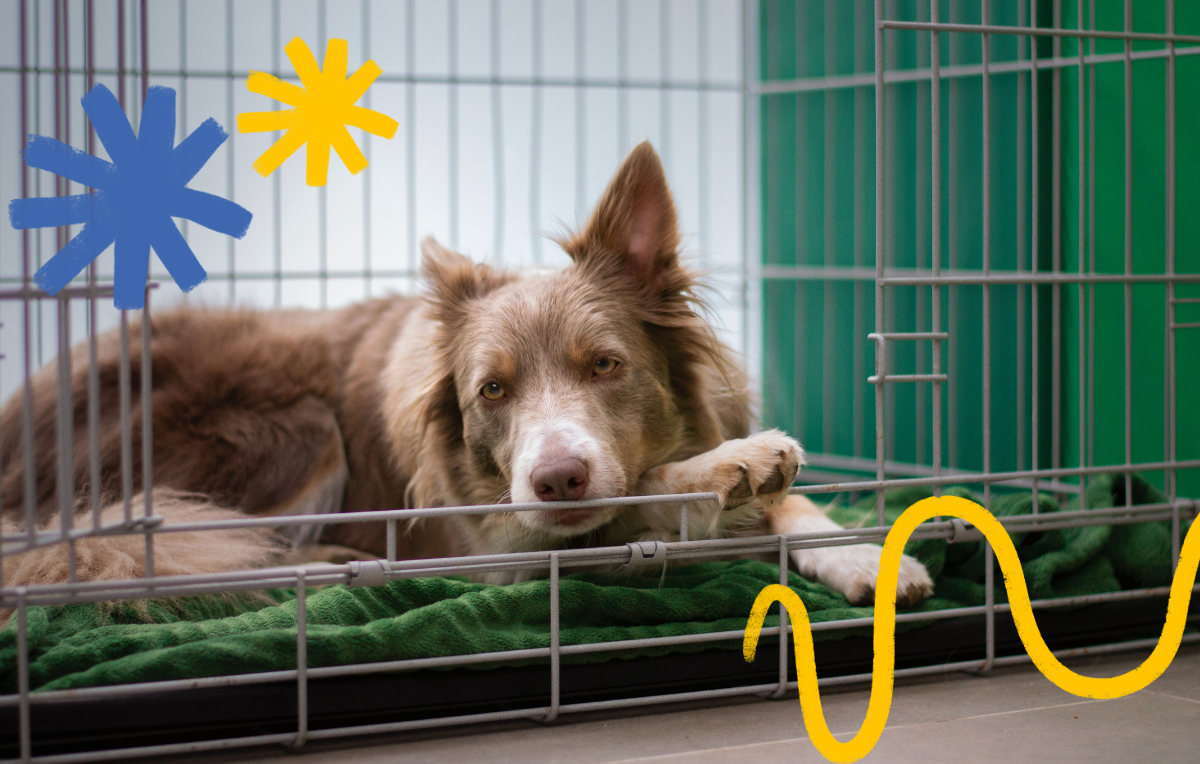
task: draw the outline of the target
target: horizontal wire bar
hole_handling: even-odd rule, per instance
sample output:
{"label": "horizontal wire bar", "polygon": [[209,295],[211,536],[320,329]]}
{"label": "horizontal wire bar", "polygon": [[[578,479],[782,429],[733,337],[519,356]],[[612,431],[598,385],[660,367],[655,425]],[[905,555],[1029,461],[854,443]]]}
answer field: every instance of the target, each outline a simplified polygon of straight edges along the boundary
{"label": "horizontal wire bar", "polygon": [[115,289],[111,286],[85,286],[81,287],[65,287],[55,294],[51,295],[40,289],[27,287],[16,289],[10,289],[0,290],[0,300],[54,300],[66,298],[91,298],[112,297]]}
{"label": "horizontal wire bar", "polygon": [[[1087,647],[1066,649],[1053,651],[1053,655],[1060,659],[1151,648],[1157,644],[1157,639],[1145,639]],[[898,679],[954,671],[975,671],[983,668],[988,663],[986,659],[966,661],[894,670],[894,677]],[[818,686],[834,686],[864,683],[872,681],[872,674],[865,673],[818,680]],[[1028,653],[992,659],[991,666],[1012,666],[1033,662]],[[1200,641],[1200,634],[1185,634],[1181,644],[1188,644]],[[797,682],[788,682],[788,689],[793,690],[798,688]]]}
{"label": "horizontal wire bar", "polygon": [[[419,271],[407,269],[365,269],[361,270],[303,271],[262,272],[250,271],[232,273],[222,272],[209,272],[207,279],[212,281],[269,280],[283,279],[288,280],[329,278],[336,279],[386,278],[414,278],[420,275]],[[0,292],[0,299],[13,299],[27,294],[31,297],[45,298],[46,294],[35,288],[20,292]],[[113,279],[112,275],[100,275],[97,280],[102,284],[109,284],[98,288],[109,292],[98,296],[111,296]],[[152,274],[152,278],[167,283],[173,283],[173,278],[168,274]],[[19,283],[24,280],[19,277],[0,277],[0,283]],[[75,280],[84,284],[84,278],[80,277]],[[4,297],[10,294],[14,296]]]}
{"label": "horizontal wire bar", "polygon": [[1196,297],[1192,298],[1173,298],[1171,301],[1172,304],[1200,304],[1200,297]]}
{"label": "horizontal wire bar", "polygon": [[[836,476],[829,473],[817,473],[807,468],[814,466],[846,471],[874,473],[877,468],[877,462],[873,459],[808,452],[805,456],[808,466],[798,474],[797,480],[802,480],[811,475],[828,475],[830,479],[819,482],[837,483]],[[946,468],[936,469],[932,466],[892,461],[885,461],[884,466],[885,474],[916,476],[955,475],[969,475],[974,473]],[[1039,480],[1039,485],[1046,490],[1061,493],[1078,493],[1080,489],[1078,485],[1052,480]],[[1016,480],[998,481],[994,485],[1028,488],[1032,486],[1032,479],[1017,479]],[[818,481],[808,480],[807,483],[814,484]]]}
{"label": "horizontal wire bar", "polygon": [[948,380],[947,374],[888,374],[881,376],[872,375],[868,377],[868,384],[877,384],[889,382],[943,382]]}
{"label": "horizontal wire bar", "polygon": [[943,332],[884,332],[882,333],[872,333],[868,334],[868,339],[879,341],[931,340],[947,340],[950,334]]}
{"label": "horizontal wire bar", "polygon": [[[867,87],[875,86],[875,74],[870,72],[841,75],[764,81],[750,88],[749,93],[755,95],[774,95]],[[933,75],[932,68],[887,70],[884,75],[884,84],[898,84],[930,80]],[[983,76],[983,67],[981,63],[938,67],[938,75],[941,80]],[[1032,71],[1034,64],[1030,59],[989,62],[989,75],[1004,74]],[[1079,57],[1037,59],[1036,67],[1039,71],[1078,67]],[[1093,65],[1124,62],[1124,53],[1086,55],[1084,59],[1085,65]],[[1135,51],[1131,56],[1134,61],[1165,59],[1170,55],[1166,48],[1146,51]],[[1175,56],[1200,55],[1200,45],[1176,48]]]}
{"label": "horizontal wire bar", "polygon": [[1190,322],[1188,323],[1174,323],[1170,325],[1172,329],[1189,329],[1200,328],[1200,322]]}
{"label": "horizontal wire bar", "polygon": [[[296,734],[291,732],[248,737],[47,756],[34,756],[31,761],[43,764],[74,764],[90,761],[105,761],[291,742]],[[439,718],[326,729],[309,732],[308,739],[327,739],[519,719],[539,719],[547,713],[544,707],[528,708]],[[559,713],[576,713],[746,695],[771,693],[777,689],[778,682],[765,684],[562,705]],[[1062,659],[1152,648],[1158,644],[1158,639],[1144,639],[1093,646],[1052,651],[1057,658]],[[894,670],[893,677],[899,679],[955,671],[971,671],[981,669],[987,661],[981,659]],[[818,679],[818,686],[827,687],[871,682],[874,674],[866,673]],[[1032,662],[1027,654],[995,658],[993,666],[1011,666]],[[1190,644],[1200,641],[1200,633],[1183,635],[1181,644]],[[788,690],[798,689],[798,682],[787,682]]]}
{"label": "horizontal wire bar", "polygon": [[[986,274],[980,271],[941,269],[937,276],[930,269],[902,268],[885,268],[882,285],[991,284],[1074,283],[1123,283],[1128,282],[1163,283],[1200,283],[1200,274],[1108,274],[1034,273],[1027,271],[990,271]],[[877,276],[874,268],[856,267],[763,265],[761,272],[763,279],[782,280],[861,281],[875,283]]]}
{"label": "horizontal wire bar", "polygon": [[1200,43],[1200,36],[1100,30],[1072,29],[1047,27],[1030,27],[909,21],[885,21],[878,22],[880,29],[919,31],[956,32],[982,34],[1064,37],[1129,41],[1144,41]]}
{"label": "horizontal wire bar", "polygon": [[[3,554],[14,554],[63,542],[96,536],[141,535],[146,533],[207,532],[248,528],[269,528],[410,519],[420,517],[546,510],[545,502],[517,503],[417,509],[404,509],[312,515],[264,517],[188,523],[165,523],[160,516],[140,518],[129,526],[120,523],[102,527],[86,526],[67,531],[41,531],[31,535],[26,532],[2,534]],[[948,485],[956,483],[976,483],[995,484],[1016,480],[1141,471],[1200,468],[1200,460],[1127,465],[1104,465],[1081,469],[1077,468],[1000,473],[974,473],[959,471],[919,477],[792,487],[791,494],[806,494],[920,485]],[[590,508],[716,500],[714,493],[622,497],[554,503],[554,509]],[[930,381],[928,377],[938,377],[944,382],[946,375],[888,375],[887,381]],[[520,561],[519,556],[500,555],[496,560],[503,563]],[[719,539],[702,542],[740,542],[740,539]],[[397,569],[413,563],[392,562]],[[573,550],[584,555],[591,553],[591,549]],[[541,554],[530,552],[525,556]]]}
{"label": "horizontal wire bar", "polygon": [[[293,586],[297,580],[299,567],[198,575],[43,585],[24,587],[28,605],[46,605],[175,596]],[[998,519],[1011,532],[1100,525],[1121,525],[1170,519],[1174,510],[1195,515],[1200,502],[1193,500],[1178,500],[1173,504],[1141,505],[1057,513],[1040,516],[1024,515]],[[549,566],[550,551],[526,553],[380,563],[386,579],[483,572],[493,570],[537,570]],[[778,548],[778,535],[665,543],[667,560],[770,552]],[[788,549],[837,546],[881,541],[891,526],[792,534],[785,537]],[[626,565],[632,558],[632,550],[627,546],[557,550],[563,567]],[[350,564],[305,567],[307,577],[312,586],[352,582],[354,574]],[[911,538],[953,538],[956,529],[950,521],[925,523]],[[0,589],[0,605],[11,606],[16,600],[16,589]]]}
{"label": "horizontal wire bar", "polygon": [[1176,460],[1125,465],[1108,465],[1079,468],[1065,468],[1001,472],[977,473],[957,472],[953,474],[926,477],[863,481],[805,486],[793,486],[789,491],[793,494],[810,494],[855,491],[872,491],[897,487],[967,484],[993,484],[1021,479],[1034,479],[1105,474],[1123,474],[1141,471],[1200,469],[1200,460]]}
{"label": "horizontal wire bar", "polygon": [[[71,701],[100,700],[150,693],[175,692],[223,686],[233,686],[294,681],[297,671],[287,670],[97,687],[35,692],[29,696],[32,704],[51,704]],[[308,669],[309,678],[328,678],[341,676],[421,670],[428,668],[448,668],[487,663],[546,658],[550,656],[550,648],[527,648],[514,650],[313,668]],[[568,645],[561,648],[562,654],[585,654],[677,645],[742,640],[744,629],[716,632]],[[1169,595],[1171,587],[1167,586],[1052,599],[1033,600],[1030,604],[1034,610],[1080,606]],[[931,611],[898,613],[895,618],[897,623],[943,620],[985,614],[986,605]],[[871,627],[876,622],[874,617],[813,622],[810,629],[815,632]],[[12,707],[20,701],[18,694],[0,696],[0,707]],[[777,636],[778,627],[765,627],[761,636]],[[995,606],[995,612],[1009,612],[1012,608],[1007,602]],[[1192,587],[1193,593],[1200,592],[1200,583]]]}
{"label": "horizontal wire bar", "polygon": [[[34,756],[27,761],[43,764],[79,764],[83,762],[118,761],[134,758],[171,755],[284,743],[295,741],[296,733],[290,732],[245,737],[137,747],[44,756]],[[0,764],[16,764],[22,760],[16,759],[0,760]]]}
{"label": "horizontal wire bar", "polygon": [[[378,83],[448,85],[471,85],[539,87],[604,88],[627,89],[744,92],[740,82],[703,82],[695,80],[673,80],[613,78],[539,77],[399,74],[383,74],[373,80]],[[251,70],[170,70],[152,69],[147,72],[140,70],[120,70],[116,68],[99,68],[93,69],[71,68],[23,67],[0,65],[0,74],[70,75],[121,76],[149,76],[155,78],[194,78],[227,80],[249,78]],[[272,75],[284,81],[300,82],[300,78],[294,73],[280,72]]]}
{"label": "horizontal wire bar", "polygon": [[1005,274],[997,275],[993,272],[989,274],[953,276],[905,277],[884,278],[881,284],[891,286],[916,286],[946,284],[980,285],[985,284],[1034,284],[1133,283],[1200,283],[1200,273],[1152,274],[1139,274],[1039,273]]}

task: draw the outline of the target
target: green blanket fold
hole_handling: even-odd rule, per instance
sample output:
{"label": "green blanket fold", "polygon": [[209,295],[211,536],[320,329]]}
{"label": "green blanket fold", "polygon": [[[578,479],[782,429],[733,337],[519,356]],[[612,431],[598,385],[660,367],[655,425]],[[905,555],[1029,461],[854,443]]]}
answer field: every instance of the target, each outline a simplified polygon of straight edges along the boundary
{"label": "green blanket fold", "polygon": [[[216,596],[184,599],[171,609],[155,603],[139,609],[127,606],[106,609],[90,604],[29,608],[30,687],[40,690],[59,689],[288,669],[295,668],[296,606],[294,591],[272,591],[266,607]],[[330,587],[308,592],[308,666],[315,667],[542,647],[549,645],[549,583],[543,580],[508,586],[477,584],[454,578],[401,579],[377,588]],[[673,568],[660,580],[660,570],[643,569],[638,576],[581,574],[564,576],[561,583],[561,640],[564,645],[743,629],[754,599],[764,586],[779,581],[776,565],[742,559]],[[1069,596],[1169,584],[1171,575],[1169,522],[1014,534],[1031,597]],[[926,564],[936,582],[935,596],[914,609],[924,611],[984,603],[983,542],[948,544],[943,540],[911,541],[906,550]],[[790,572],[789,584],[802,598],[814,622],[870,616],[873,609],[852,607],[841,595]],[[11,693],[16,689],[16,620],[0,632],[0,691]],[[708,649],[709,644],[568,656],[575,662]],[[846,525],[874,524],[874,497],[853,506],[833,509],[831,516]],[[999,517],[1031,512],[1032,495],[1024,493],[995,496],[992,511]],[[919,488],[888,492],[885,504],[889,521],[929,493]],[[1090,509],[1114,505],[1114,485],[1109,477],[1092,480],[1085,502]],[[1134,503],[1152,503],[1166,500],[1155,488],[1135,477]],[[1041,496],[1039,513],[1060,510],[1050,496]],[[837,638],[862,631],[817,632],[817,639]],[[998,584],[997,601],[1006,601],[1006,591]],[[739,639],[718,644],[736,650]]]}

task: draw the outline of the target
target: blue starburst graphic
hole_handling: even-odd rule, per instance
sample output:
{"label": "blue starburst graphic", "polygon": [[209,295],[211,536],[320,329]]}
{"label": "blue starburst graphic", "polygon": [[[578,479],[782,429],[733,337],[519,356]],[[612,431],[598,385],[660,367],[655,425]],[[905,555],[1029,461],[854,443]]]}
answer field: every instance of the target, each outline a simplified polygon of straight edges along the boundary
{"label": "blue starburst graphic", "polygon": [[176,91],[159,85],[148,89],[137,136],[117,100],[104,85],[97,85],[80,100],[112,162],[107,162],[48,137],[30,135],[25,147],[24,160],[28,166],[45,170],[94,189],[91,193],[70,196],[15,199],[9,205],[10,222],[16,230],[82,224],[84,229],[34,274],[37,285],[54,296],[115,241],[114,304],[121,309],[143,309],[151,246],[180,289],[190,291],[208,276],[171,218],[183,218],[220,233],[241,239],[248,229],[253,214],[230,200],[186,187],[229,135],[214,119],[208,119],[178,145],[174,146]]}

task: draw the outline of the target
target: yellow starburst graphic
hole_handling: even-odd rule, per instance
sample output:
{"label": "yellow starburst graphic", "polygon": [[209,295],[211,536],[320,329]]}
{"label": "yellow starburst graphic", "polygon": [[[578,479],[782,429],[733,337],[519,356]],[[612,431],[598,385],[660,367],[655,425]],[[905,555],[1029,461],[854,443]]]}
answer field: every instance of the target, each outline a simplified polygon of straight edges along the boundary
{"label": "yellow starburst graphic", "polygon": [[254,162],[253,168],[264,178],[273,172],[302,145],[307,144],[306,183],[310,186],[326,186],[331,145],[352,175],[357,174],[368,166],[368,162],[346,129],[347,125],[358,127],[374,135],[389,139],[395,135],[399,123],[384,114],[355,105],[383,70],[372,60],[368,60],[348,79],[348,45],[345,39],[330,39],[327,44],[323,71],[307,44],[299,37],[294,37],[284,48],[304,88],[285,82],[267,73],[252,71],[246,82],[249,91],[287,104],[293,108],[277,111],[240,113],[236,126],[241,134],[286,130],[283,136]]}

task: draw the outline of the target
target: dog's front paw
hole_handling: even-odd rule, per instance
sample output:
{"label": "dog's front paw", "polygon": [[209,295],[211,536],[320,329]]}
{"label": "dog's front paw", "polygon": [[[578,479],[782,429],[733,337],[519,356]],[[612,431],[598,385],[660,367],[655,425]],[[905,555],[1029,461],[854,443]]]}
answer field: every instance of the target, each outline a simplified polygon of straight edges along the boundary
{"label": "dog's front paw", "polygon": [[759,509],[766,509],[779,503],[784,499],[804,460],[803,450],[795,440],[776,430],[769,430],[741,439],[727,441],[699,458],[703,460],[703,477],[695,487],[696,491],[714,491],[718,496],[718,502],[722,509],[728,510],[752,503]]}
{"label": "dog's front paw", "polygon": [[[859,606],[869,606],[874,604],[876,583],[878,578],[882,547],[871,544],[855,545],[806,550],[808,554],[816,554],[816,577],[819,582],[844,594],[851,604]],[[923,564],[908,555],[902,555],[897,586],[896,602],[898,606],[913,606],[933,593],[933,582]]]}

